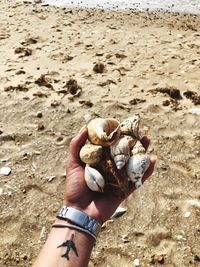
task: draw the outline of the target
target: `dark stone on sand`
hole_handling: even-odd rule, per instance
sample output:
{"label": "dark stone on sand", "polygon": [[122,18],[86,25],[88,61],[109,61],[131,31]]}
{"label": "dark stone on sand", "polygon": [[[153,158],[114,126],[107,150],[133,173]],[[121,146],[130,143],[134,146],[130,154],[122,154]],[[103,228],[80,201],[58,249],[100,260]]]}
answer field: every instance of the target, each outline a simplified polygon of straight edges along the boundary
{"label": "dark stone on sand", "polygon": [[28,258],[27,254],[26,256],[25,254],[23,257],[23,260],[27,260]]}
{"label": "dark stone on sand", "polygon": [[45,86],[45,87],[53,89],[53,86],[50,84],[49,79],[48,80],[45,74],[43,74],[34,82],[40,86]]}
{"label": "dark stone on sand", "polygon": [[67,81],[66,85],[65,85],[70,93],[75,96],[81,95],[80,94],[82,90],[82,88],[80,87],[75,79],[69,79],[71,80]]}
{"label": "dark stone on sand", "polygon": [[85,105],[83,106],[92,107],[94,105],[90,100],[80,100],[79,103]]}
{"label": "dark stone on sand", "polygon": [[163,106],[169,106],[170,105],[170,101],[169,100],[165,100],[164,102],[163,100]]}
{"label": "dark stone on sand", "polygon": [[63,63],[73,60],[74,57],[69,55],[66,55],[63,60],[62,63]]}
{"label": "dark stone on sand", "polygon": [[102,87],[112,84],[118,84],[116,82],[110,79],[107,79],[106,81],[98,83],[97,85]]}
{"label": "dark stone on sand", "polygon": [[62,89],[56,92],[59,94],[63,94],[66,95],[68,92],[66,89]]}
{"label": "dark stone on sand", "polygon": [[98,52],[94,55],[99,56],[103,56],[105,54],[101,52]]}
{"label": "dark stone on sand", "polygon": [[132,105],[136,105],[140,103],[146,102],[146,100],[144,99],[135,98],[131,100],[128,102]]}
{"label": "dark stone on sand", "polygon": [[38,112],[37,115],[38,118],[42,118],[43,116],[44,115],[40,112]]}
{"label": "dark stone on sand", "polygon": [[27,92],[29,90],[24,84],[20,84],[16,86],[9,86],[4,88],[5,93],[6,92],[13,91],[18,91]]}
{"label": "dark stone on sand", "polygon": [[14,50],[15,54],[21,54],[21,56],[28,56],[32,55],[32,49],[29,48],[19,47]]}
{"label": "dark stone on sand", "polygon": [[183,93],[183,95],[187,98],[191,100],[194,104],[195,105],[200,105],[200,94],[199,96],[196,92],[190,91],[189,90]]}
{"label": "dark stone on sand", "polygon": [[177,100],[171,99],[170,104],[171,102],[171,107],[173,111],[177,111],[182,109],[182,107],[181,107],[179,102]]}
{"label": "dark stone on sand", "polygon": [[39,123],[38,126],[38,131],[43,131],[45,128],[45,126],[41,123]]}
{"label": "dark stone on sand", "polygon": [[199,262],[200,262],[200,256],[196,255],[194,257],[194,261]]}
{"label": "dark stone on sand", "polygon": [[103,73],[105,69],[105,67],[103,63],[96,63],[93,68],[93,71],[96,73]]}
{"label": "dark stone on sand", "polygon": [[27,73],[23,70],[20,70],[16,72],[16,75],[19,75]]}
{"label": "dark stone on sand", "polygon": [[116,58],[123,59],[127,57],[127,56],[121,53],[117,53],[115,54]]}
{"label": "dark stone on sand", "polygon": [[22,45],[27,45],[36,44],[38,42],[36,38],[35,38],[29,37],[31,38],[28,38],[24,41],[21,42]]}
{"label": "dark stone on sand", "polygon": [[61,136],[60,136],[55,140],[58,142],[64,141],[62,140],[65,139]]}
{"label": "dark stone on sand", "polygon": [[15,141],[15,137],[16,139],[15,135],[5,134],[6,135],[1,135],[0,138],[0,142],[3,141],[4,142],[11,141]]}
{"label": "dark stone on sand", "polygon": [[182,99],[182,97],[180,93],[179,89],[176,88],[172,86],[168,86],[170,87],[165,87],[159,88],[161,87],[154,89],[150,90],[151,93],[156,93],[161,92],[159,93],[167,94],[173,99],[178,100]]}
{"label": "dark stone on sand", "polygon": [[33,93],[33,96],[42,97],[47,97],[47,94],[44,93],[40,91],[36,91],[38,92]]}
{"label": "dark stone on sand", "polygon": [[151,264],[155,264],[160,263],[158,264],[162,265],[166,262],[165,261],[164,255],[154,255],[152,256],[151,257],[150,262]]}
{"label": "dark stone on sand", "polygon": [[52,108],[53,107],[56,107],[60,105],[62,103],[58,100],[53,100],[51,103]]}

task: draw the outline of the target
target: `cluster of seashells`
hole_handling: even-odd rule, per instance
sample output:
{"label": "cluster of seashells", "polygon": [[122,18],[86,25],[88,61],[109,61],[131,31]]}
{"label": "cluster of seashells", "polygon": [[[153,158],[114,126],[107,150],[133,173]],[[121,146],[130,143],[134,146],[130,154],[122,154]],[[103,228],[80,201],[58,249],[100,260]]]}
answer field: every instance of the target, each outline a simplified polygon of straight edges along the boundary
{"label": "cluster of seashells", "polygon": [[[140,116],[137,114],[126,119],[120,123],[117,119],[111,118],[98,118],[92,119],[87,123],[88,133],[88,140],[84,146],[80,149],[80,158],[85,164],[85,180],[87,185],[92,191],[103,192],[113,190],[113,192],[117,192],[122,197],[127,195],[129,190],[129,181],[134,182],[136,189],[142,185],[142,178],[145,172],[148,168],[150,164],[150,156],[146,153],[145,149],[140,141],[139,130]],[[120,190],[116,190],[117,186]]]}

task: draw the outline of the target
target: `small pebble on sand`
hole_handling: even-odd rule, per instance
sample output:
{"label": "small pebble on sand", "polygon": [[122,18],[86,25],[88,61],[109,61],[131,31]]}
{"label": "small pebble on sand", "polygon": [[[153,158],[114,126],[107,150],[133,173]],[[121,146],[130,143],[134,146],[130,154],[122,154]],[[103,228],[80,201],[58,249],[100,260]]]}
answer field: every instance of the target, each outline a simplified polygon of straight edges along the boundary
{"label": "small pebble on sand", "polygon": [[0,170],[0,174],[7,176],[10,175],[11,171],[11,168],[9,167],[2,167]]}
{"label": "small pebble on sand", "polygon": [[140,260],[139,259],[135,259],[133,262],[133,264],[135,267],[139,267],[140,265]]}

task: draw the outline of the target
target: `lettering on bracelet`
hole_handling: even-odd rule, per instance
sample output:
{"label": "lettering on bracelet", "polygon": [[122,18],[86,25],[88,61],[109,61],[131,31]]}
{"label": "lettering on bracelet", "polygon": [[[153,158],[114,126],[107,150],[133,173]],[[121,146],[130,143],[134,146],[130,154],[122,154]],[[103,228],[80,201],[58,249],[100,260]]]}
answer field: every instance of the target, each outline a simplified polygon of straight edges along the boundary
{"label": "lettering on bracelet", "polygon": [[68,240],[64,242],[56,248],[64,247],[68,248],[67,249],[65,253],[60,257],[62,257],[67,258],[65,259],[69,260],[69,256],[70,250],[73,250],[75,255],[78,257],[78,252],[75,244],[73,240],[74,239],[74,235],[73,233],[70,239],[71,240]]}

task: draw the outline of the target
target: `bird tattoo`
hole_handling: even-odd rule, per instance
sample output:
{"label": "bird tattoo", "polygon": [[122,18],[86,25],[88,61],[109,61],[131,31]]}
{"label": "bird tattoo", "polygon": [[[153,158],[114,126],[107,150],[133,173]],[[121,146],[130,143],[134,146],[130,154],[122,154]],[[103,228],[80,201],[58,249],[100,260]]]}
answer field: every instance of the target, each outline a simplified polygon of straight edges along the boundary
{"label": "bird tattoo", "polygon": [[73,233],[70,239],[71,240],[68,240],[64,242],[56,248],[65,247],[67,247],[67,249],[65,253],[60,257],[62,257],[67,258],[65,259],[69,260],[69,254],[70,250],[73,250],[76,256],[78,257],[78,253],[77,249],[73,240],[74,239],[74,235]]}

